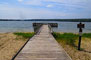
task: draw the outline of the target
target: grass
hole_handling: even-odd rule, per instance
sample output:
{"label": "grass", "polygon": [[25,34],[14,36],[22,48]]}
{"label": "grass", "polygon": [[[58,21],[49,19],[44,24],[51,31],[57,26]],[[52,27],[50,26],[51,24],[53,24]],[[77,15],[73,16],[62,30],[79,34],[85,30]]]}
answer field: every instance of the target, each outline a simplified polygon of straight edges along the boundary
{"label": "grass", "polygon": [[91,38],[91,33],[85,33],[84,32],[83,37],[90,38]]}
{"label": "grass", "polygon": [[18,32],[13,33],[18,36],[21,36],[25,38],[30,38],[34,35],[33,31],[32,33],[28,33]]}
{"label": "grass", "polygon": [[[18,50],[19,52],[19,50],[25,43],[28,39],[26,38],[21,37],[23,36],[18,36],[13,33],[0,33],[0,60],[11,60],[14,55],[15,55]],[[17,41],[16,39],[17,37]],[[17,34],[18,34],[18,33],[17,32]]]}
{"label": "grass", "polygon": [[35,33],[31,33],[27,32],[28,33],[22,32],[17,32],[15,33],[0,33],[0,60],[11,60],[14,55],[15,55],[17,51],[19,51],[20,48],[25,44],[29,37],[30,39],[34,34]]}
{"label": "grass", "polygon": [[[62,34],[54,32],[53,35],[58,42],[62,41],[63,42],[70,45],[74,45],[76,40],[80,37],[79,36],[78,34],[70,33],[64,33]],[[83,33],[82,37],[87,38],[91,38],[91,33]]]}
{"label": "grass", "polygon": [[75,42],[78,37],[78,35],[76,34],[70,33],[66,33],[62,34],[54,32],[53,35],[59,43],[61,40],[63,42],[70,45],[74,45]]}
{"label": "grass", "polygon": [[91,46],[90,48],[91,42],[91,33],[83,33],[82,37],[81,46],[81,51],[77,50],[78,42],[79,34],[69,33],[58,33],[54,32],[53,35],[58,42],[60,46],[61,45],[64,49],[69,55],[72,59],[73,60],[91,60]]}

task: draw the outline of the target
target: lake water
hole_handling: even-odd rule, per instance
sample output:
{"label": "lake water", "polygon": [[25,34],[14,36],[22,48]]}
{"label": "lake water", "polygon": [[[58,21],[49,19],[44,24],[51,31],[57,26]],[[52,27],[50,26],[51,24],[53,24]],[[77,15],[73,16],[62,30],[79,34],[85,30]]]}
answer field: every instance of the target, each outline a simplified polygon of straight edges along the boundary
{"label": "lake water", "polygon": [[[38,23],[36,22],[43,23],[47,23],[47,21],[0,21],[0,33],[13,32],[33,32],[33,31],[32,23],[36,23],[34,22]],[[79,28],[78,30],[77,25],[79,22],[62,22],[52,21],[48,21],[48,23],[58,23],[58,28],[56,28],[52,29],[56,32],[72,32],[76,33],[79,32]],[[91,22],[82,22],[85,24],[85,28],[83,30],[84,33],[91,33]]]}

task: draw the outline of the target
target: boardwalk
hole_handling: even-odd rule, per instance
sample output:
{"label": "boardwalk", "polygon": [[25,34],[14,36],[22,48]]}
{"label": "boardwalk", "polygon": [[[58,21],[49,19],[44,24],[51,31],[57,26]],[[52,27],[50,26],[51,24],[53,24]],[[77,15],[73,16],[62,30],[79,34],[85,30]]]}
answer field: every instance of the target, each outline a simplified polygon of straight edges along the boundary
{"label": "boardwalk", "polygon": [[41,28],[40,33],[36,35],[32,38],[30,40],[25,46],[22,50],[17,56],[15,59],[16,60],[72,60],[70,58],[65,52],[61,46],[59,46],[59,45],[51,34],[50,31],[49,27],[47,26],[49,25],[43,25]]}

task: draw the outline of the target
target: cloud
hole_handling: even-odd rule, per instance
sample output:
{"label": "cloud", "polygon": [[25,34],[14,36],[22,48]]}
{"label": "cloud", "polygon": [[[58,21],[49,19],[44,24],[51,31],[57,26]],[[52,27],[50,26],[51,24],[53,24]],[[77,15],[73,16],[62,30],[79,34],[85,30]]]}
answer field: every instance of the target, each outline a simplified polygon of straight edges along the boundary
{"label": "cloud", "polygon": [[[28,18],[26,19],[31,18],[35,18],[33,19],[37,18],[35,19],[39,18],[43,18],[41,19],[46,18],[83,18],[81,17],[89,18],[87,17],[91,18],[91,8],[90,10],[91,3],[90,5],[91,1],[89,0],[18,0],[18,1],[23,3],[25,5],[19,4],[17,5],[19,6],[17,6],[13,4],[13,5],[8,2],[6,3],[1,3],[0,1],[0,18],[15,18],[13,19],[20,18]],[[37,5],[37,9],[36,7]],[[49,8],[46,8],[47,7]]]}
{"label": "cloud", "polygon": [[0,4],[0,8],[3,8],[1,9],[0,10],[0,18],[14,19],[26,19],[30,18],[31,19],[41,19],[54,18],[59,18],[59,16],[62,17],[62,16],[66,16],[66,14],[62,12],[58,13],[60,12],[50,10],[44,9],[38,8],[40,9],[32,8],[27,8],[23,7],[23,8],[12,6],[8,4],[7,5],[3,4]]}
{"label": "cloud", "polygon": [[46,7],[50,8],[54,6],[52,5],[47,5]]}
{"label": "cloud", "polygon": [[63,3],[70,4],[76,4],[81,3],[85,3],[91,0],[46,0],[44,1],[53,2]]}
{"label": "cloud", "polygon": [[[26,5],[38,6],[42,6],[46,7],[44,6],[49,7],[53,7],[50,5],[57,6],[61,7],[63,5],[68,8],[69,7],[73,7],[71,8],[75,7],[74,8],[76,7],[81,8],[85,8],[90,7],[91,3],[90,5],[91,1],[91,0],[23,0],[25,1],[21,0],[17,0],[19,1]],[[49,4],[48,5],[48,3],[49,3]]]}
{"label": "cloud", "polygon": [[24,4],[29,5],[39,6],[43,4],[42,1],[43,0],[27,0],[23,2]]}
{"label": "cloud", "polygon": [[49,7],[53,7],[54,6],[59,8],[62,7],[68,9],[72,10],[70,9],[74,9],[78,8],[76,9],[81,8],[86,9],[90,8],[91,3],[90,5],[91,1],[91,0],[25,0],[22,2],[26,5],[31,5],[29,6],[33,5],[31,6],[37,6],[38,7],[39,6],[46,7],[44,6]]}
{"label": "cloud", "polygon": [[18,0],[18,2],[23,2],[23,0]]}

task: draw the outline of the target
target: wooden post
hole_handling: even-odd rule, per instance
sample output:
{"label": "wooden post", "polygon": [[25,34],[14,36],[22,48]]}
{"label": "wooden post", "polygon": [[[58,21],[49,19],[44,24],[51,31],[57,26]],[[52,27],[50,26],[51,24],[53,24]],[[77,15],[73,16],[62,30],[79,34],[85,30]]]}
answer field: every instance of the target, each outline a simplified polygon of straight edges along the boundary
{"label": "wooden post", "polygon": [[82,28],[84,28],[84,24],[83,24],[80,22],[81,23],[76,26],[79,28],[79,41],[78,45],[78,49],[79,51],[81,46],[81,42],[82,32]]}

